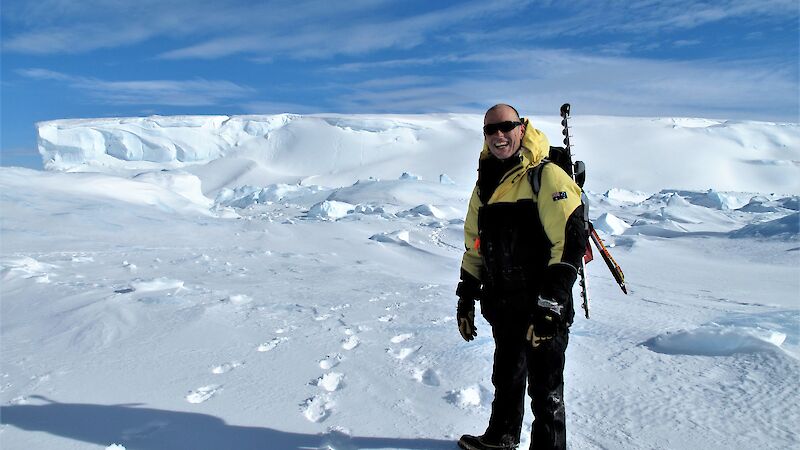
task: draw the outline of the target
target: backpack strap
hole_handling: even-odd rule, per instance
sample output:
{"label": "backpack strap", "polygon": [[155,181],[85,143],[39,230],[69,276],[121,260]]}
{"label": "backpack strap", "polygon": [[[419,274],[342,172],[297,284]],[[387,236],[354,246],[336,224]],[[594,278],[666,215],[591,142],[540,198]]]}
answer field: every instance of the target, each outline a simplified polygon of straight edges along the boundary
{"label": "backpack strap", "polygon": [[[534,194],[538,199],[539,192],[541,188],[541,181],[543,169],[546,164],[553,162],[548,158],[544,158],[539,164],[528,171],[528,178]],[[583,212],[583,218],[588,230],[589,216],[589,200],[582,188],[582,182],[579,186],[581,189],[581,203],[584,207]],[[581,176],[585,177],[585,168],[580,161],[582,170],[581,172]]]}
{"label": "backpack strap", "polygon": [[532,187],[533,193],[538,197],[539,192],[541,187],[541,180],[543,168],[546,164],[551,162],[548,158],[544,158],[541,162],[528,172],[529,181]]}

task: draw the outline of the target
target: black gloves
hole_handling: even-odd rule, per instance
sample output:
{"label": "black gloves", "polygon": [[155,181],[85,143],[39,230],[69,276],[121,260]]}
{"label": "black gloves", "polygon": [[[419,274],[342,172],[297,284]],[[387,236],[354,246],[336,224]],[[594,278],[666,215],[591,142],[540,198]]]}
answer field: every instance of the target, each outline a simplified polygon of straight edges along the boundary
{"label": "black gloves", "polygon": [[562,263],[553,265],[548,267],[545,279],[545,285],[540,296],[536,300],[531,316],[530,324],[526,337],[534,348],[558,334],[565,331],[571,323],[574,313],[571,308],[572,295],[571,290],[577,276],[576,268],[568,264]]}
{"label": "black gloves", "polygon": [[528,329],[526,339],[529,340],[534,348],[543,342],[552,338],[559,332],[567,326],[564,319],[564,306],[553,300],[539,296],[532,315],[531,324]]}
{"label": "black gloves", "polygon": [[461,280],[458,285],[456,293],[459,298],[458,302],[456,315],[459,331],[464,340],[469,341],[473,340],[477,335],[476,328],[474,322],[475,312],[474,301],[480,297],[480,281],[463,269],[461,271]]}
{"label": "black gloves", "polygon": [[474,300],[460,298],[457,307],[457,314],[456,316],[460,333],[464,340],[469,341],[473,340],[477,335],[476,328],[474,322],[475,313]]}

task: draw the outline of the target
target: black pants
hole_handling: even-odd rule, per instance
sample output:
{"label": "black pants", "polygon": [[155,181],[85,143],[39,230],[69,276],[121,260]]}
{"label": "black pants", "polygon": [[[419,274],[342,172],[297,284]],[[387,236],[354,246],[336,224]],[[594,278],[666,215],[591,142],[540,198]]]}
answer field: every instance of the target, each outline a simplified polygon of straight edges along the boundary
{"label": "black pants", "polygon": [[566,449],[565,411],[563,398],[565,353],[568,343],[568,332],[558,335],[534,349],[526,339],[528,323],[526,315],[505,311],[494,310],[487,318],[491,324],[496,347],[492,379],[495,391],[491,417],[485,436],[498,441],[511,438],[512,442],[518,442],[524,413],[525,385],[527,380],[534,418],[530,449],[542,450],[551,449]]}

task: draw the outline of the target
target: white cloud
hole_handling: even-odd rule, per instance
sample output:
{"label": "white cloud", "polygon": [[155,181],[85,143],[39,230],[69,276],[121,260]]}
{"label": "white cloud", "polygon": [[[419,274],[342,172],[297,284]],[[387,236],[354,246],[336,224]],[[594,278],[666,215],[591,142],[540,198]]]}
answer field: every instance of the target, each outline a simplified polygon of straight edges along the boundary
{"label": "white cloud", "polygon": [[407,75],[405,76],[401,76],[372,79],[354,84],[355,87],[365,89],[391,89],[400,87],[429,85],[433,83],[441,82],[441,78],[428,76]]}
{"label": "white cloud", "polygon": [[797,0],[719,0],[712,2],[698,2],[694,0],[632,0],[621,2],[609,2],[600,4],[593,0],[572,0],[570,4],[572,11],[566,18],[539,23],[522,31],[529,36],[580,36],[589,34],[614,33],[625,33],[636,34],[693,29],[708,24],[733,19],[744,19],[750,21],[774,18],[781,20],[787,17],[796,17],[798,13]]}
{"label": "white cloud", "polygon": [[283,113],[302,114],[309,114],[322,112],[318,106],[313,106],[299,103],[274,101],[247,101],[240,105],[241,108],[249,114],[279,114]]}
{"label": "white cloud", "polygon": [[88,83],[79,82],[78,87],[88,91],[95,97],[107,102],[117,104],[146,104],[184,106],[197,106],[216,105],[232,99],[240,99],[254,94],[255,90],[227,81],[194,79],[192,80],[159,80],[137,81],[102,81],[92,80]]}
{"label": "white cloud", "polygon": [[75,79],[75,77],[55,71],[47,69],[37,68],[30,68],[28,69],[21,69],[17,71],[20,75],[22,75],[27,78],[42,80],[48,80],[71,81]]}
{"label": "white cloud", "polygon": [[101,102],[122,105],[152,105],[195,106],[216,105],[234,99],[239,99],[255,95],[254,89],[227,81],[198,79],[186,80],[143,80],[111,81],[88,77],[76,76],[39,68],[21,69],[18,73],[28,78],[62,82],[72,89],[78,90]]}
{"label": "white cloud", "polygon": [[496,0],[491,3],[477,1],[406,17],[394,18],[385,18],[377,14],[347,18],[338,8],[322,16],[314,14],[310,16],[304,14],[302,22],[292,21],[236,32],[234,36],[215,37],[196,44],[162,53],[160,58],[171,59],[196,58],[209,59],[243,53],[253,54],[260,58],[279,56],[294,58],[329,58],[336,55],[353,55],[388,49],[408,49],[418,46],[435,34],[455,25],[491,12],[496,17],[499,11],[501,16],[512,13],[504,10],[513,6],[522,7],[522,3],[505,0],[501,1]]}
{"label": "white cloud", "polygon": [[[714,115],[721,118],[740,118],[795,121],[798,104],[798,86],[788,65],[782,71],[762,61],[721,62],[716,60],[684,61],[665,61],[613,56],[592,55],[566,50],[540,49],[506,53],[501,57],[521,62],[510,69],[504,66],[501,71],[496,68],[497,54],[490,53],[451,57],[453,61],[471,61],[469,71],[449,70],[447,78],[433,79],[426,85],[400,86],[392,90],[360,89],[358,85],[336,102],[352,110],[384,112],[423,112],[477,110],[502,101],[517,105],[528,113],[550,113],[565,101],[572,102],[585,114],[672,116],[703,116]],[[402,64],[395,60],[391,64]]]}
{"label": "white cloud", "polygon": [[702,43],[703,42],[697,39],[682,39],[680,40],[676,40],[671,44],[675,47],[687,47],[696,46]]}
{"label": "white cloud", "polygon": [[[304,58],[325,58],[339,54],[355,55],[385,49],[406,49],[414,47],[455,26],[484,18],[502,19],[513,15],[516,8],[523,8],[528,1],[498,0],[489,3],[476,0],[416,13],[398,12],[398,4],[387,0],[349,0],[345,2],[328,2],[320,0],[273,1],[262,3],[245,2],[240,0],[198,1],[178,0],[165,2],[157,0],[117,1],[88,0],[79,2],[59,0],[43,0],[35,3],[13,3],[3,14],[11,23],[23,27],[6,27],[3,46],[8,51],[39,54],[82,53],[104,48],[113,48],[140,43],[158,38],[169,38],[159,43],[160,48],[175,42],[191,42],[181,47],[159,51],[160,57],[168,59],[196,58],[209,59],[242,53],[261,59],[277,56]],[[385,8],[393,8],[395,13],[384,13]]]}
{"label": "white cloud", "polygon": [[349,63],[339,64],[325,69],[331,72],[357,72],[371,70],[402,68],[409,68],[415,66],[421,66],[439,64],[447,62],[454,62],[453,58],[457,58],[454,56],[438,56],[440,57],[420,58],[413,58],[389,60],[364,62]]}

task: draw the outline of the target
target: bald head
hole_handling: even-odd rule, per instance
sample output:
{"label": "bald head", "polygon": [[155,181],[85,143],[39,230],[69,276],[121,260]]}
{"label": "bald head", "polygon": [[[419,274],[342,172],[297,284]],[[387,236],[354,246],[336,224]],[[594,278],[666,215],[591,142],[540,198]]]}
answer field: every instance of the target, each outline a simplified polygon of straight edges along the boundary
{"label": "bald head", "polygon": [[498,112],[502,113],[503,112],[513,112],[514,116],[515,116],[516,120],[521,120],[518,112],[513,106],[506,104],[502,104],[497,104],[488,109],[485,115],[485,118],[489,116],[491,113]]}

